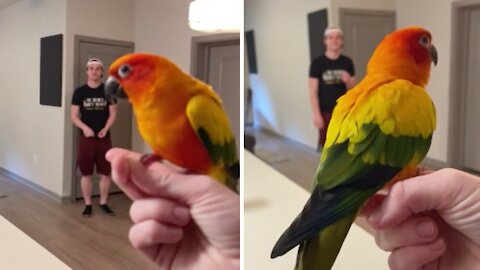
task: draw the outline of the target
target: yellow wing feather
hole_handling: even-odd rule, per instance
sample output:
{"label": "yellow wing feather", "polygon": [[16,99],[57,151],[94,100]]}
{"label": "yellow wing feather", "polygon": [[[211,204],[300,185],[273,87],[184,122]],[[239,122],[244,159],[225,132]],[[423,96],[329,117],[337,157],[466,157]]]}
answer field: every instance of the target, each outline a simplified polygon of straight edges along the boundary
{"label": "yellow wing feather", "polygon": [[[434,105],[425,89],[405,80],[398,79],[382,85],[371,91],[365,91],[359,88],[353,90],[339,99],[328,132],[326,144],[326,148],[330,147],[334,144],[342,143],[348,140],[351,143],[356,143],[364,140],[367,135],[363,131],[361,127],[367,124],[374,124],[378,126],[383,133],[394,137],[407,136],[428,138],[433,132],[436,125]],[[367,95],[359,95],[362,91]]]}

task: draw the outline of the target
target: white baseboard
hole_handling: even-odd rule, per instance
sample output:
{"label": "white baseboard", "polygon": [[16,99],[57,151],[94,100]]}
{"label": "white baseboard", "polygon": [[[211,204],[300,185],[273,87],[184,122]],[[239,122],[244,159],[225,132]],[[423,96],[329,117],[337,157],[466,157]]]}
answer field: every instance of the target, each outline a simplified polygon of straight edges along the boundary
{"label": "white baseboard", "polygon": [[14,173],[9,171],[2,167],[0,167],[0,174],[4,175],[4,176],[32,189],[59,203],[65,204],[70,202],[70,196],[61,196],[33,182]]}

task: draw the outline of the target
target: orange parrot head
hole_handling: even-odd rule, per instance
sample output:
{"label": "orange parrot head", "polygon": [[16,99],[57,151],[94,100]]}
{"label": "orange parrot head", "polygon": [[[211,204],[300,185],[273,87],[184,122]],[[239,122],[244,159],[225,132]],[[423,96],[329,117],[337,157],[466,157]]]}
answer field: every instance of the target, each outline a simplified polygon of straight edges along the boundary
{"label": "orange parrot head", "polygon": [[410,27],[398,30],[387,35],[378,46],[374,52],[367,66],[367,74],[377,74],[389,76],[398,79],[403,79],[408,80],[420,86],[425,86],[428,82],[430,71],[431,63],[437,64],[438,58],[437,50],[432,43],[432,37],[429,31],[419,27]]}
{"label": "orange parrot head", "polygon": [[108,71],[109,76],[105,86],[105,94],[110,98],[113,96],[121,98],[127,98],[134,104],[144,99],[144,97],[150,97],[154,91],[166,91],[174,89],[170,87],[158,87],[175,81],[175,77],[171,74],[182,74],[182,72],[172,72],[180,69],[173,63],[163,57],[151,54],[144,53],[126,54],[119,58],[112,63]]}

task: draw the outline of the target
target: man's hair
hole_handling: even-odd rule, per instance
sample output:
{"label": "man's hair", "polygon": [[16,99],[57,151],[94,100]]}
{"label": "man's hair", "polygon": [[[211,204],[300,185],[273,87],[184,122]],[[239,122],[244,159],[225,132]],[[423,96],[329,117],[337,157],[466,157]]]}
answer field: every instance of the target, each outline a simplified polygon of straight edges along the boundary
{"label": "man's hair", "polygon": [[96,65],[100,65],[102,69],[102,71],[104,67],[102,61],[100,59],[96,58],[92,58],[88,60],[86,64],[86,68],[87,68],[91,65],[96,64]]}
{"label": "man's hair", "polygon": [[325,29],[324,33],[324,37],[326,37],[330,34],[336,32],[342,35],[343,37],[343,32],[340,28],[336,27],[329,27]]}

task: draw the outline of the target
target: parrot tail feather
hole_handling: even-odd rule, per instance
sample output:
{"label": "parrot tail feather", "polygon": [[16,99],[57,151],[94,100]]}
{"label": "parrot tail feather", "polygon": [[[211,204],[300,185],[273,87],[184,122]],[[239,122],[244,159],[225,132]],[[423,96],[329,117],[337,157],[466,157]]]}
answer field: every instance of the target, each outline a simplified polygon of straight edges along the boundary
{"label": "parrot tail feather", "polygon": [[334,263],[349,230],[355,218],[356,214],[351,214],[324,229],[315,236],[304,242],[300,245],[297,256],[295,270],[330,270]]}
{"label": "parrot tail feather", "polygon": [[306,203],[302,211],[280,237],[273,249],[271,254],[271,258],[275,258],[284,254],[296,246],[318,234],[318,232],[346,217],[355,214],[364,202],[383,186],[387,180],[392,178],[401,169],[393,167],[376,165],[372,169],[360,174],[356,175],[354,181],[350,180],[349,185],[339,185],[328,190],[323,190],[318,186],[315,187],[309,199]]}
{"label": "parrot tail feather", "polygon": [[271,254],[271,259],[284,254],[296,246],[313,237],[321,230],[345,217],[356,213],[360,205],[373,194],[377,190],[355,190],[345,187],[340,187],[324,192],[318,187],[316,187],[301,213],[297,217],[286,231],[282,235],[275,245]]}
{"label": "parrot tail feather", "polygon": [[235,163],[227,167],[226,169],[230,176],[234,178],[235,179],[239,179],[240,177],[240,163],[238,162]]}

